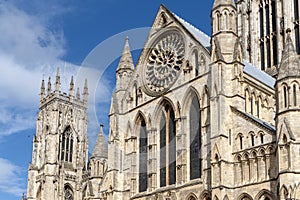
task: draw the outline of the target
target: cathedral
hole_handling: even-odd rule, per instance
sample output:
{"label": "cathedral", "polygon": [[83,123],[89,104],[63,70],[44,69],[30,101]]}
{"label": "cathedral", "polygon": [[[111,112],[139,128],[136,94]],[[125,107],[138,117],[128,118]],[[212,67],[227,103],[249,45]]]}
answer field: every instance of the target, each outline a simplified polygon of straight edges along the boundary
{"label": "cathedral", "polygon": [[159,8],[148,36],[137,63],[133,62],[128,38],[126,38],[123,52],[116,70],[116,88],[112,96],[109,116],[110,124],[107,142],[101,124],[98,137],[93,151],[88,158],[87,121],[88,79],[84,84],[82,92],[75,88],[72,77],[69,90],[67,94],[60,90],[60,76],[59,69],[52,87],[50,77],[47,84],[42,82],[36,132],[33,142],[32,159],[28,169],[27,200],[223,200],[275,200],[300,199],[300,121],[300,83],[300,71],[299,0],[214,0],[211,15],[212,33],[210,37],[171,11],[162,4]]}

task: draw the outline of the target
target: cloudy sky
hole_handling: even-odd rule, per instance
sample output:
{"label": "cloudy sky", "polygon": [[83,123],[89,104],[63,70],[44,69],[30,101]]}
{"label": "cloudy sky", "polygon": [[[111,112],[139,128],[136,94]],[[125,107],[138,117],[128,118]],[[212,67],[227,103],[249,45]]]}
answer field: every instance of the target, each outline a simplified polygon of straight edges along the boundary
{"label": "cloudy sky", "polygon": [[67,93],[71,74],[75,77],[77,86],[82,89],[82,81],[87,76],[89,80],[89,124],[88,133],[90,144],[91,151],[99,128],[99,123],[104,123],[106,133],[108,133],[108,115],[111,93],[114,89],[115,70],[125,41],[125,37],[129,36],[135,63],[141,49],[160,4],[164,4],[172,11],[206,33],[210,34],[210,11],[212,4],[212,0],[207,1],[191,0],[187,1],[129,0],[125,1],[109,0],[92,0],[80,1],[54,0],[50,1],[42,0],[0,0],[0,170],[0,198],[5,200],[20,199],[21,193],[26,193],[27,181],[27,171],[28,165],[31,161],[32,139],[35,132],[35,122],[39,104],[39,90],[42,78],[47,79],[49,75],[54,79],[56,68],[60,66],[62,85],[62,89]]}

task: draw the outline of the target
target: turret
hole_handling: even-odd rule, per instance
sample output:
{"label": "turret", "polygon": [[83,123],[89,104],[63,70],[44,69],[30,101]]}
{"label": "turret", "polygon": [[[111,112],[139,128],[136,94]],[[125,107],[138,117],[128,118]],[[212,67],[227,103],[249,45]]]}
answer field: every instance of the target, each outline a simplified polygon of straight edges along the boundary
{"label": "turret", "polygon": [[78,86],[76,93],[76,99],[79,100],[80,100],[80,90]]}
{"label": "turret", "polygon": [[70,100],[73,100],[74,96],[74,86],[73,75],[71,78],[70,85],[69,94]]}
{"label": "turret", "polygon": [[95,146],[92,154],[90,159],[91,173],[91,178],[90,180],[92,184],[93,190],[94,191],[98,191],[98,186],[99,182],[103,179],[103,177],[107,170],[107,165],[108,153],[107,144],[105,138],[103,129],[103,125],[101,123],[100,128],[100,129]]}
{"label": "turret", "polygon": [[277,104],[277,115],[285,114],[288,110],[290,112],[299,111],[300,100],[299,97],[299,91],[300,71],[300,61],[298,56],[296,52],[290,35],[291,31],[289,28],[287,31],[287,37],[285,47],[280,65],[278,70],[278,74],[276,82]]}
{"label": "turret", "polygon": [[88,99],[88,88],[87,79],[85,79],[84,89],[83,94],[83,101],[86,106]]}
{"label": "turret", "polygon": [[212,20],[212,37],[211,41],[212,47],[212,61],[222,60],[229,63],[234,61],[237,59],[241,60],[240,55],[237,55],[237,52],[241,51],[240,43],[237,35],[236,26],[237,21],[236,20],[237,11],[236,6],[233,0],[215,0],[212,10],[211,14]]}
{"label": "turret", "polygon": [[56,80],[55,85],[55,93],[59,93],[60,89],[60,83],[61,85],[60,80],[60,75],[59,68],[57,68]]}
{"label": "turret", "polygon": [[51,94],[51,77],[48,78],[47,91],[47,96]]}
{"label": "turret", "polygon": [[39,111],[37,115],[37,119],[36,132],[34,136],[33,145],[32,161],[29,167],[28,174],[28,199],[58,199],[59,195],[73,199],[82,199],[82,191],[76,188],[85,181],[83,175],[87,173],[84,169],[87,169],[87,153],[88,149],[87,132],[87,107],[83,100],[76,100],[72,99],[74,91],[74,83],[72,77],[70,84],[69,94],[60,91],[60,77],[58,68],[56,76],[55,90],[51,92],[51,80],[49,76],[47,94],[45,98],[45,84],[43,79],[40,94],[41,101]]}
{"label": "turret", "polygon": [[41,89],[40,94],[40,101],[41,103],[44,98],[45,94],[45,90],[44,79],[42,81],[41,87],[40,91]]}
{"label": "turret", "polygon": [[127,84],[131,76],[134,69],[134,66],[132,56],[130,51],[129,40],[127,36],[125,43],[124,49],[118,65],[118,67],[116,71],[116,91],[126,89]]}
{"label": "turret", "polygon": [[279,64],[278,74],[275,86],[276,98],[276,135],[278,147],[278,152],[277,156],[278,162],[278,184],[280,189],[284,185],[289,186],[292,179],[294,183],[300,181],[300,168],[298,160],[300,159],[299,151],[300,147],[300,125],[299,121],[300,115],[300,96],[299,92],[300,74],[300,61],[293,44],[291,37],[290,29],[288,29],[286,42],[280,65]]}
{"label": "turret", "polygon": [[102,158],[107,159],[108,157],[108,153],[107,146],[104,134],[103,128],[103,124],[100,124],[100,129],[95,146],[93,152],[91,156],[91,158],[95,158],[100,159]]}

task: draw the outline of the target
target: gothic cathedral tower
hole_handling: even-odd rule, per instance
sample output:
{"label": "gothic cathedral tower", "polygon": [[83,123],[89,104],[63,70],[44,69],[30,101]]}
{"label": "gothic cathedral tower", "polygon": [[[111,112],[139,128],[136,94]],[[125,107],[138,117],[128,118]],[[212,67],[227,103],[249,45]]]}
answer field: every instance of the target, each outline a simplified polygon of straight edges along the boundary
{"label": "gothic cathedral tower", "polygon": [[87,80],[85,83],[82,100],[80,97],[79,88],[77,88],[76,96],[74,96],[74,87],[73,76],[70,85],[69,94],[60,92],[60,77],[58,68],[56,77],[55,90],[52,92],[50,76],[48,82],[47,95],[45,92],[44,79],[42,82],[40,97],[40,106],[37,118],[37,122],[36,133],[33,142],[33,148],[32,161],[29,167],[28,174],[28,189],[27,193],[28,199],[41,200],[81,199],[82,194],[81,189],[82,178],[87,168],[87,150],[88,145],[87,134],[87,101],[88,93]]}

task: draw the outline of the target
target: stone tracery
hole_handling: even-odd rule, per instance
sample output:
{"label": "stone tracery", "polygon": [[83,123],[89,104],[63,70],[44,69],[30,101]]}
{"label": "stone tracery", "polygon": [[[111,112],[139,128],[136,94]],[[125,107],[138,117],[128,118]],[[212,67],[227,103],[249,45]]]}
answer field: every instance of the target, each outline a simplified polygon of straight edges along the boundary
{"label": "stone tracery", "polygon": [[148,58],[145,70],[145,80],[144,78],[146,90],[150,95],[155,96],[159,95],[163,93],[174,84],[181,70],[183,62],[185,50],[183,37],[179,33],[174,32],[167,34],[160,38],[158,42],[154,45]]}

